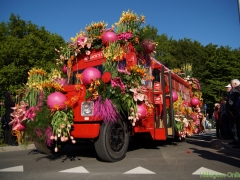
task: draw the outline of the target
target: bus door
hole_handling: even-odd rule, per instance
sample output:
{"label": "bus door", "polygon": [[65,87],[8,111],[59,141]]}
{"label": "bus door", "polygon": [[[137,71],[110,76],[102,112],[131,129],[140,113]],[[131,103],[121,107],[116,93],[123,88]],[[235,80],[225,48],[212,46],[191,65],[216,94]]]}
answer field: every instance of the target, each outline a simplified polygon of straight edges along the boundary
{"label": "bus door", "polygon": [[169,137],[173,137],[175,136],[174,119],[174,110],[173,106],[172,89],[172,80],[171,71],[166,69],[162,75],[162,79],[163,77],[165,81],[165,83],[163,83],[164,89],[165,90],[163,98],[163,104],[164,102],[163,110],[164,115],[165,113],[166,123],[166,136]]}
{"label": "bus door", "polygon": [[172,95],[172,91],[171,72],[169,71],[164,71],[164,67],[163,65],[161,69],[156,68],[152,70],[152,74],[154,78],[153,84],[154,96],[154,103],[155,111],[154,118],[155,122],[154,127],[154,135],[155,135],[154,139],[159,140],[164,140],[168,137],[170,136],[174,136],[173,106]]}

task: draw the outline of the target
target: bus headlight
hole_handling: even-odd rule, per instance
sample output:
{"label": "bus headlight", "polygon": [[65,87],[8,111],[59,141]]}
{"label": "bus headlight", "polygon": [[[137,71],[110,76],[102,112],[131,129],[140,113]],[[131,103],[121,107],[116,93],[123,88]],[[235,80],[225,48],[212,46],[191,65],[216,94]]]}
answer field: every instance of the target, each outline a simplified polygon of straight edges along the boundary
{"label": "bus headlight", "polygon": [[94,102],[92,101],[84,101],[86,102],[82,102],[81,109],[81,115],[84,116],[93,116],[94,114]]}

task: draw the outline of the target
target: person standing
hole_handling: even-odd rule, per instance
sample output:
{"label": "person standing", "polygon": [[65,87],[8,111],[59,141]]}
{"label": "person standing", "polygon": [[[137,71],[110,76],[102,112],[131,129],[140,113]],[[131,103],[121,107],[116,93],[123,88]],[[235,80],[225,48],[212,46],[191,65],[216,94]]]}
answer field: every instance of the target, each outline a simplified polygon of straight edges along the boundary
{"label": "person standing", "polygon": [[228,109],[230,113],[233,118],[233,124],[232,129],[234,137],[234,141],[229,143],[230,144],[234,145],[234,144],[236,145],[232,147],[235,148],[240,148],[240,117],[238,117],[237,103],[238,99],[240,96],[240,81],[237,79],[233,79],[232,81],[231,79],[231,84],[232,88],[230,92],[229,91],[228,105]]}
{"label": "person standing", "polygon": [[219,133],[220,129],[220,122],[219,118],[220,104],[219,103],[215,103],[214,108],[214,115],[216,123],[216,137],[219,138],[219,137],[220,131]]}
{"label": "person standing", "polygon": [[233,119],[230,113],[229,114],[228,105],[229,107],[228,103],[229,93],[230,92],[232,88],[231,84],[227,84],[229,85],[225,86],[226,90],[226,94],[225,94],[223,99],[223,103],[220,108],[220,110],[222,126],[224,134],[224,138],[227,139],[232,139],[233,137],[232,128],[233,124],[232,126],[234,120]]}
{"label": "person standing", "polygon": [[15,105],[15,102],[13,101],[11,96],[11,92],[6,92],[5,95],[4,106],[5,104],[5,119],[8,125],[6,128],[5,133],[6,144],[10,145],[8,146],[12,146],[16,145],[16,143],[14,139],[15,139],[12,134],[12,125],[9,125],[9,124],[11,121],[11,114],[13,111],[12,107],[16,106]]}
{"label": "person standing", "polygon": [[209,114],[207,112],[206,117],[206,122],[205,123],[206,129],[210,130],[210,126],[209,122],[210,124],[209,119]]}

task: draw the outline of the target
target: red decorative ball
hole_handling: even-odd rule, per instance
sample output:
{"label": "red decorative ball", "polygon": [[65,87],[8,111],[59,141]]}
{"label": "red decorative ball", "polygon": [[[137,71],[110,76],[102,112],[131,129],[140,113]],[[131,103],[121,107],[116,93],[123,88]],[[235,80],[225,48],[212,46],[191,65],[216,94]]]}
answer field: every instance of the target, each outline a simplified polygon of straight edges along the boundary
{"label": "red decorative ball", "polygon": [[172,92],[172,96],[173,102],[176,102],[178,100],[178,96],[177,92],[173,91]]}
{"label": "red decorative ball", "polygon": [[108,44],[110,42],[115,42],[117,40],[117,36],[114,32],[108,31],[104,33],[102,37],[102,40],[104,44]]}
{"label": "red decorative ball", "polygon": [[102,80],[104,83],[108,83],[111,79],[111,73],[110,72],[106,72],[105,73],[104,72],[102,76]]}
{"label": "red decorative ball", "polygon": [[91,84],[92,81],[97,79],[101,78],[101,72],[97,69],[93,67],[89,67],[91,68],[87,68],[83,71],[82,76],[82,81],[84,85],[88,85]]}
{"label": "red decorative ball", "polygon": [[148,54],[152,53],[155,49],[156,48],[156,44],[154,44],[154,42],[150,40],[147,40],[147,39],[143,41],[142,44],[143,49],[144,53]]}
{"label": "red decorative ball", "polygon": [[147,113],[146,105],[143,103],[137,105],[138,118],[141,119],[145,117]]}
{"label": "red decorative ball", "polygon": [[199,99],[195,97],[193,97],[190,102],[193,107],[194,105],[194,107],[198,105],[199,103]]}
{"label": "red decorative ball", "polygon": [[63,93],[59,92],[55,92],[51,94],[50,94],[47,99],[47,104],[50,109],[56,109],[56,108],[60,109],[64,109],[66,107],[65,103],[67,99],[65,95]]}

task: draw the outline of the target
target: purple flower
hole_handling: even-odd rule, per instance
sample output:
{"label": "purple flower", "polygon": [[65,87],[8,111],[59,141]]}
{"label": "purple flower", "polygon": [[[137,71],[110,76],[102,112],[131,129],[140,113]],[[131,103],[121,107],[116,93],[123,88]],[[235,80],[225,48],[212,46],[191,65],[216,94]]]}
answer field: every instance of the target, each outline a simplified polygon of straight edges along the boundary
{"label": "purple flower", "polygon": [[111,84],[112,88],[119,87],[121,89],[122,93],[125,93],[125,86],[121,80],[120,77],[115,77],[117,78],[111,79]]}
{"label": "purple flower", "polygon": [[98,118],[100,117],[102,118],[104,122],[114,122],[118,119],[122,117],[121,116],[117,110],[116,106],[113,104],[111,100],[107,98],[104,100],[102,100],[100,96],[99,96],[95,102],[94,104],[95,110],[94,118]]}
{"label": "purple flower", "polygon": [[118,72],[121,73],[129,75],[131,75],[131,74],[128,70],[124,69],[118,69]]}

